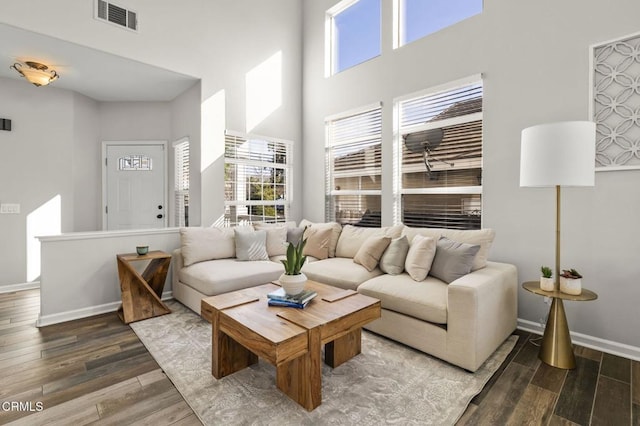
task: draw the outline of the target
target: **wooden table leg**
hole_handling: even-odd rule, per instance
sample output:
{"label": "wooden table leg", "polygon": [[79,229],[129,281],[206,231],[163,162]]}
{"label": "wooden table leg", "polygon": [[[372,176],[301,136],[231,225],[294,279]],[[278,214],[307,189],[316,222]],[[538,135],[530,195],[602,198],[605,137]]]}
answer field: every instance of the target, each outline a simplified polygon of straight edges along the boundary
{"label": "wooden table leg", "polygon": [[309,345],[307,353],[295,359],[277,366],[276,379],[277,387],[283,392],[310,412],[321,404],[321,347],[320,332],[318,328],[308,330],[309,341]]}
{"label": "wooden table leg", "polygon": [[258,357],[253,353],[238,343],[219,329],[219,311],[214,311],[212,317],[212,374],[217,380],[258,362]]}
{"label": "wooden table leg", "polygon": [[351,332],[326,344],[325,345],[325,363],[333,368],[335,368],[352,358],[361,352],[361,329],[359,328]]}
{"label": "wooden table leg", "polygon": [[149,286],[160,299],[161,299],[165,281],[169,268],[171,258],[166,258],[162,259],[153,259],[146,267],[142,274],[143,279],[147,282]]}

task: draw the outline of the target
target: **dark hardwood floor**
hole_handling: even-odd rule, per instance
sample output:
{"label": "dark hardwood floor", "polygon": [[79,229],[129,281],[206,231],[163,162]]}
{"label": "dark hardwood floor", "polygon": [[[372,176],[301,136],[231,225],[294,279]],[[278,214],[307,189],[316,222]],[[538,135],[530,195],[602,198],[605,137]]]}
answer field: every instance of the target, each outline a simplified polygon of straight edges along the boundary
{"label": "dark hardwood floor", "polygon": [[[201,425],[198,419],[129,326],[123,324],[115,313],[107,314],[37,329],[35,323],[39,310],[39,290],[31,290],[13,293],[0,294],[0,424],[12,423],[28,425],[82,425],[86,424],[141,425]],[[18,402],[27,403],[21,407],[10,406]],[[44,410],[38,411],[40,403]]]}
{"label": "dark hardwood floor", "polygon": [[[115,424],[120,425],[200,425],[199,421],[129,326],[122,324],[115,313],[107,314],[37,329],[35,323],[39,310],[39,290],[0,294],[0,424],[53,425]],[[576,347],[577,369],[569,371],[552,368],[537,359],[537,348],[530,341],[538,336],[516,331],[520,338],[514,349],[481,393],[474,398],[458,425],[627,425],[640,426],[640,363],[583,347]],[[12,403],[23,403],[22,407],[11,407]],[[45,410],[38,411],[40,403]]]}

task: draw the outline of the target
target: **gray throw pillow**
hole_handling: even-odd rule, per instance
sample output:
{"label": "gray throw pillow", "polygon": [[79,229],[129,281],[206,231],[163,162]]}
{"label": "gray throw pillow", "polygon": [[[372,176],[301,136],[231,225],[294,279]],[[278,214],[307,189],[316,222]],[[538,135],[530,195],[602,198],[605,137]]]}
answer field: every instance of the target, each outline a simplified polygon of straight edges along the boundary
{"label": "gray throw pillow", "polygon": [[404,236],[391,240],[391,241],[388,247],[385,251],[380,260],[379,267],[384,272],[391,275],[400,275],[404,270],[405,261],[409,250],[409,243],[406,236]]}
{"label": "gray throw pillow", "polygon": [[297,227],[299,228],[287,228],[287,242],[294,243],[292,244],[297,245],[303,236],[304,228]]}
{"label": "gray throw pillow", "polygon": [[447,283],[448,284],[465,275],[470,272],[476,255],[480,249],[480,245],[472,245],[451,240],[445,237],[441,237],[436,244],[436,253],[429,274]]}
{"label": "gray throw pillow", "polygon": [[262,230],[256,231],[240,231],[236,228],[234,234],[235,240],[236,256],[237,260],[242,261],[269,260],[268,254],[266,248],[266,231]]}

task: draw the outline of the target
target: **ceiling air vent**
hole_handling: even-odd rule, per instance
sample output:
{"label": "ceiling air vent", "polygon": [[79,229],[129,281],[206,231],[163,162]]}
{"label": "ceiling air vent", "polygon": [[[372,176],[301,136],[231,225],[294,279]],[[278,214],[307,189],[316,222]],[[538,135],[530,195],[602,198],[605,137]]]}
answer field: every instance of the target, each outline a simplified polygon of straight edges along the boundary
{"label": "ceiling air vent", "polygon": [[102,0],[97,0],[96,5],[96,13],[95,15],[96,19],[102,20],[132,30],[137,31],[137,13],[126,9],[109,2]]}

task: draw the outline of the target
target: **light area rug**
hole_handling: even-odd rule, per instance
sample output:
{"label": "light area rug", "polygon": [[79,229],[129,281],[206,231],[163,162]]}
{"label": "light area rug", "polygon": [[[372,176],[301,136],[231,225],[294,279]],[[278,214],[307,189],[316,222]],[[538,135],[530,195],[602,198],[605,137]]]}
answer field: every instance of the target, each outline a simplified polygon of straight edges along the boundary
{"label": "light area rug", "polygon": [[135,332],[199,418],[206,425],[371,425],[391,424],[402,425],[452,425],[459,419],[474,396],[478,394],[515,345],[517,337],[512,335],[481,367],[476,373],[471,373],[425,354],[369,332],[363,332],[362,353],[335,369],[323,365],[322,378],[322,404],[310,413],[282,393],[275,385],[275,368],[261,359],[258,363],[217,381],[211,374],[211,325],[177,301],[169,301],[173,313],[130,324]]}

